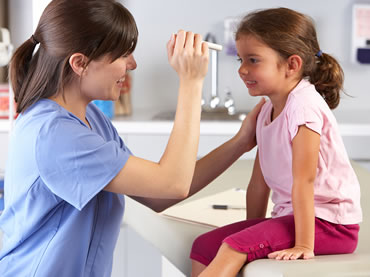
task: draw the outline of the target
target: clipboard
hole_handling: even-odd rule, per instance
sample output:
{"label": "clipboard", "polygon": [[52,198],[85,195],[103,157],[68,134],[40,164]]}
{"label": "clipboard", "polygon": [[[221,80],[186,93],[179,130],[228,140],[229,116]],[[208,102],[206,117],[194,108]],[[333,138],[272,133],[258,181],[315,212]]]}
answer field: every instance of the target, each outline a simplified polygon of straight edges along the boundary
{"label": "clipboard", "polygon": [[199,224],[214,228],[220,227],[226,225],[246,219],[246,209],[229,209],[225,210],[217,209],[213,209],[212,205],[218,204],[223,205],[228,205],[246,207],[246,191],[238,188],[234,188],[225,191],[182,204],[179,204],[169,208],[162,212],[161,215],[171,219],[177,220],[193,224]]}

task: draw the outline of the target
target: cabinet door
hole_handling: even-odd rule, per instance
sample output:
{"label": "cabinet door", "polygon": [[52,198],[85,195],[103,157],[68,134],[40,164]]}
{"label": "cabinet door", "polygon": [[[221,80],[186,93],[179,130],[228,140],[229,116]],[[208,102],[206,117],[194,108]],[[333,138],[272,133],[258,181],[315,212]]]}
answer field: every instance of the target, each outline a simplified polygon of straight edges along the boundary
{"label": "cabinet door", "polygon": [[358,160],[365,160],[370,161],[370,146],[369,148],[370,137],[368,136],[343,136],[343,141],[346,148],[348,154],[351,159]]}
{"label": "cabinet door", "polygon": [[126,135],[123,139],[125,143],[135,156],[146,159],[151,161],[158,162],[163,154],[168,142],[169,135],[144,134],[142,135]]}
{"label": "cabinet door", "polygon": [[[169,135],[143,134],[145,135],[126,135],[124,140],[126,144],[135,156],[150,160],[155,162],[159,161],[168,143]],[[221,135],[201,135],[200,137],[197,157],[202,158],[210,152],[224,143],[233,136]],[[255,159],[256,149],[254,149],[249,152],[244,154],[240,159]]]}
{"label": "cabinet door", "polygon": [[161,276],[162,268],[162,256],[158,249],[157,249],[149,242],[144,239],[127,224],[122,224],[117,243],[115,248],[113,260],[112,277],[123,277],[146,276]]}
{"label": "cabinet door", "polygon": [[[213,150],[232,138],[234,136],[230,135],[202,135],[200,136],[198,153],[198,158],[200,158],[206,155]],[[251,151],[242,155],[241,159],[254,159],[256,154],[256,148]]]}

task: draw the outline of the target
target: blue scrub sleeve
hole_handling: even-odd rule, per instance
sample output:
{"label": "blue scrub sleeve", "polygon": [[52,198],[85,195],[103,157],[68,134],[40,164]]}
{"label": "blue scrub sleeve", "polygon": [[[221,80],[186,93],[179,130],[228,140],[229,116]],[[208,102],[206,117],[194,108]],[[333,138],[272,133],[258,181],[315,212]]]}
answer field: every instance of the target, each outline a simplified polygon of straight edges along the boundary
{"label": "blue scrub sleeve", "polygon": [[55,194],[75,207],[80,210],[98,193],[114,178],[123,167],[127,161],[130,155],[129,150],[121,145],[121,141],[111,140],[107,140],[97,133],[71,118],[61,118],[41,127],[36,143],[35,151],[36,161],[38,166],[40,177],[49,189]]}

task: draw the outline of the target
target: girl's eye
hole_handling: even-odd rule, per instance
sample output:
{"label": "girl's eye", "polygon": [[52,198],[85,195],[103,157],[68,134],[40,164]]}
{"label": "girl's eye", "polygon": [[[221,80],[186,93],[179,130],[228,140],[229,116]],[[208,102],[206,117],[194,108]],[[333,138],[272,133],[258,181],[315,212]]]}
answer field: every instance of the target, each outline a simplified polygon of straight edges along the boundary
{"label": "girl's eye", "polygon": [[258,60],[254,58],[250,58],[250,62],[253,64],[257,63],[258,61]]}
{"label": "girl's eye", "polygon": [[240,63],[242,63],[242,59],[240,58],[241,57],[237,58],[237,61]]}

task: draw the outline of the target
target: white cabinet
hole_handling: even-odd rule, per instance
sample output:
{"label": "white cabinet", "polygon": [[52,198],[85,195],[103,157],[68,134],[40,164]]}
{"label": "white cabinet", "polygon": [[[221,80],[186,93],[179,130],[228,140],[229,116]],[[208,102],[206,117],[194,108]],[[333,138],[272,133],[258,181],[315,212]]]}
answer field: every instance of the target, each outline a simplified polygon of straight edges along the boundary
{"label": "white cabinet", "polygon": [[135,156],[156,162],[159,161],[164,151],[168,141],[169,135],[144,134],[136,134],[124,135],[120,134],[125,143]]}
{"label": "white cabinet", "polygon": [[[166,147],[172,127],[173,123],[169,122],[151,121],[135,121],[133,118],[128,120],[121,120],[113,122],[121,136],[134,155],[143,158],[153,161],[159,161]],[[352,122],[339,124],[340,129],[346,149],[350,158],[360,163],[368,168],[370,167],[370,149],[368,146],[370,142],[370,123],[365,121],[358,123]],[[204,156],[214,149],[233,137],[238,131],[240,127],[240,122],[202,122],[201,126],[198,153],[198,159]],[[251,151],[243,155],[240,159],[254,159],[256,154],[256,148]]]}
{"label": "white cabinet", "polygon": [[178,269],[163,256],[157,248],[138,234],[133,228],[126,224],[122,224],[121,229],[114,253],[112,273],[111,277],[132,277],[141,276],[164,277],[186,277]]}
{"label": "white cabinet", "polygon": [[138,235],[130,226],[123,224],[121,228],[119,236],[114,253],[112,273],[111,277],[122,277],[145,276],[161,276],[161,255],[157,249]]}

